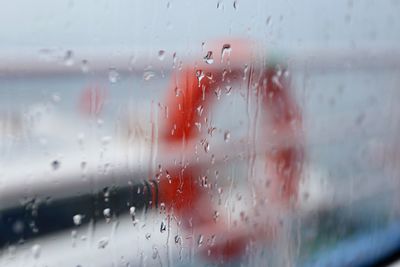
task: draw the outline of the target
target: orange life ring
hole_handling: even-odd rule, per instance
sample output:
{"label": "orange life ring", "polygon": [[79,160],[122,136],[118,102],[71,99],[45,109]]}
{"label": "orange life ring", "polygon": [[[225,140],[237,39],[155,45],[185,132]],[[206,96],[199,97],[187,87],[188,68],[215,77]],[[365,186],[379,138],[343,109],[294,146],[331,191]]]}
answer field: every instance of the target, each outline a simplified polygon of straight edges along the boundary
{"label": "orange life ring", "polygon": [[[204,121],[211,107],[215,102],[214,90],[219,86],[224,86],[228,80],[232,82],[243,80],[243,64],[251,60],[251,44],[240,41],[225,43],[220,43],[214,51],[222,51],[221,58],[214,58],[215,64],[199,63],[187,64],[173,73],[171,85],[167,93],[166,107],[168,111],[168,117],[160,119],[159,143],[180,146],[185,150],[194,149],[187,145],[189,141],[200,137],[199,129],[194,125],[200,121]],[[298,187],[303,164],[304,150],[301,139],[302,122],[301,113],[289,88],[289,83],[286,77],[274,66],[270,64],[258,66],[254,65],[247,78],[255,81],[256,87],[260,93],[262,105],[265,114],[264,119],[267,126],[264,130],[266,139],[283,136],[283,142],[265,152],[265,158],[268,165],[267,174],[271,181],[269,185],[268,197],[282,209],[290,209],[297,195]],[[228,260],[243,253],[247,243],[251,240],[256,239],[261,235],[268,235],[268,229],[262,231],[252,230],[241,233],[231,234],[227,232],[226,225],[224,218],[220,218],[216,224],[211,202],[207,196],[207,189],[202,186],[198,178],[201,172],[201,167],[193,165],[169,169],[167,173],[162,173],[154,184],[158,191],[153,193],[155,206],[160,202],[179,219],[183,228],[188,230],[199,229],[209,235],[215,240],[204,247],[204,254],[214,259],[221,260]],[[223,49],[229,49],[229,60],[224,60]],[[161,149],[160,153],[169,153],[166,149]],[[218,235],[218,231],[223,234]]]}

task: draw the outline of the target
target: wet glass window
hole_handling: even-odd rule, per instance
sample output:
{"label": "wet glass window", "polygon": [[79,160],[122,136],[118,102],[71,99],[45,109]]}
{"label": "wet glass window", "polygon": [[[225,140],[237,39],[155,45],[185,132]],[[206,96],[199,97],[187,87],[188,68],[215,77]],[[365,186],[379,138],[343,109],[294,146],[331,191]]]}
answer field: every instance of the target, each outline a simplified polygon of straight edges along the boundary
{"label": "wet glass window", "polygon": [[399,3],[395,1],[270,1],[256,0],[180,1],[102,1],[51,0],[37,1],[17,0],[3,3],[0,16],[0,266],[388,266],[400,259],[400,146],[398,142],[400,131],[400,34]]}

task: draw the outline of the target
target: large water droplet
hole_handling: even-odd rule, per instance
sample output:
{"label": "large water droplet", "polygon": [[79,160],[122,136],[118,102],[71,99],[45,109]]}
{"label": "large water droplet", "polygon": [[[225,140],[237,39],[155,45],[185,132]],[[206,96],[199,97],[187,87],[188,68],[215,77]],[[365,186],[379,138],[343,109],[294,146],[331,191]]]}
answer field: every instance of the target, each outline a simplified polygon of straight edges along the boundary
{"label": "large water droplet", "polygon": [[136,212],[136,208],[133,206],[131,207],[130,207],[129,211],[131,216],[135,216]]}
{"label": "large water droplet", "polygon": [[229,131],[225,131],[224,136],[224,141],[227,142],[229,141],[230,137],[230,132]]}
{"label": "large water droplet", "polygon": [[221,51],[221,61],[222,63],[224,61],[224,57],[228,55],[229,56],[231,52],[231,45],[229,44],[224,44]]}
{"label": "large water droplet", "polygon": [[162,220],[160,227],[160,232],[162,233],[166,231],[167,227],[166,223],[163,221]]}
{"label": "large water droplet", "polygon": [[200,85],[201,81],[205,76],[203,71],[201,70],[196,70],[196,76],[198,80],[198,84]]}
{"label": "large water droplet", "polygon": [[107,223],[111,221],[111,210],[110,208],[106,208],[103,210],[103,214]]}

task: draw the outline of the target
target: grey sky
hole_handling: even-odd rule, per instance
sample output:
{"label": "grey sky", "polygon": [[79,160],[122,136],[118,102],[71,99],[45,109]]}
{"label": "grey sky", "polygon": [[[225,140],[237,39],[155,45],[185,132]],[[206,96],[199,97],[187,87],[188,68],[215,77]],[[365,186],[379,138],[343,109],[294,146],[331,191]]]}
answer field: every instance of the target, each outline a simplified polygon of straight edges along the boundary
{"label": "grey sky", "polygon": [[56,0],[15,0],[11,1],[1,0],[0,17],[0,47],[65,47],[71,46],[76,47],[112,47],[116,46],[165,48],[177,46],[184,47],[194,42],[199,43],[216,37],[235,36],[246,36],[273,45],[299,46],[311,44],[324,45],[371,43],[396,44],[400,39],[400,20],[398,16],[400,9],[400,2],[393,0],[375,0],[353,1],[343,0],[329,1],[311,0],[303,1],[237,0],[235,10],[233,0],[222,0],[217,8],[218,1],[150,0],[123,0],[117,1],[95,0]]}

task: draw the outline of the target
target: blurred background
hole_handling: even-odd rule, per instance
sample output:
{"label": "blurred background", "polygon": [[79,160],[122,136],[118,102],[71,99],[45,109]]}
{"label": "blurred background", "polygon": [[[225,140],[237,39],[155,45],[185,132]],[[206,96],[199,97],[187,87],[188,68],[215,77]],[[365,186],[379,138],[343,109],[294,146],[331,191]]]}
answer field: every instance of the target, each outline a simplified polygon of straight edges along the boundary
{"label": "blurred background", "polygon": [[[398,103],[400,99],[400,2],[392,0],[370,1],[272,1],[266,0],[176,1],[51,1],[3,0],[0,12],[0,266],[344,266],[389,266],[400,254],[399,144],[400,118]],[[264,186],[266,171],[261,161],[265,155],[255,150],[262,138],[257,117],[258,100],[247,75],[249,68],[266,68],[270,66],[278,70],[285,65],[284,75],[290,82],[289,91],[301,111],[305,157],[298,163],[303,166],[294,205],[285,215],[272,239],[248,240],[241,254],[215,262],[202,254],[208,235],[219,235],[213,230],[186,231],[178,218],[161,207],[151,208],[145,193],[158,171],[181,162],[201,168],[212,185],[207,191],[215,217],[228,222],[226,227],[251,229],[255,224],[267,225],[280,213],[268,210],[274,205],[265,195],[254,197],[254,188]],[[238,64],[244,73],[242,78],[215,91],[216,102],[204,125],[208,130],[194,142],[201,152],[194,154],[162,150],[163,140],[159,137],[172,79],[184,65],[218,64],[216,58],[223,57],[223,47],[207,48],[216,40],[228,45],[232,39],[252,42],[250,48],[257,56]],[[256,219],[253,215],[255,207],[267,216]]]}

